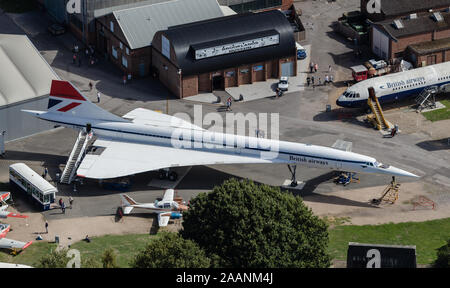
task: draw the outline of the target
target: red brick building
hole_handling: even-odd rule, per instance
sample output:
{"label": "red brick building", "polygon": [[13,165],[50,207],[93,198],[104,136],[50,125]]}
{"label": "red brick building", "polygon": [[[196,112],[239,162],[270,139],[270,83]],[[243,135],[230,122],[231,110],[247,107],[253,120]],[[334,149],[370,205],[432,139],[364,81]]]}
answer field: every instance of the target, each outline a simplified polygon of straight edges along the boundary
{"label": "red brick building", "polygon": [[387,20],[371,24],[370,40],[372,52],[382,59],[389,60],[403,59],[408,58],[407,48],[411,45],[443,39],[450,37],[450,13],[433,12],[419,17],[408,17],[408,19],[403,19]]}
{"label": "red brick building", "polygon": [[181,98],[228,87],[252,83],[258,81],[264,81],[270,78],[278,78],[282,75],[287,76],[295,76],[297,72],[297,64],[294,34],[291,25],[284,14],[278,10],[266,11],[267,12],[241,14],[176,26],[156,33],[152,42],[152,69],[159,79],[172,93]]}
{"label": "red brick building", "polygon": [[149,74],[151,66],[152,52],[151,48],[153,36],[157,31],[166,29],[170,26],[188,23],[196,21],[209,19],[224,16],[216,0],[174,0],[160,3],[115,11],[111,13],[98,18],[96,22],[96,30],[97,32],[96,43],[97,50],[107,55],[110,60],[114,63],[126,74],[131,74],[133,78],[138,77],[143,77]]}
{"label": "red brick building", "polygon": [[[361,0],[360,5],[361,11],[367,18],[373,22],[377,22],[386,20],[402,18],[409,16],[411,14],[415,14],[419,17],[429,13],[430,9],[434,12],[439,11],[443,12],[450,7],[450,0],[380,0],[380,5],[377,7],[374,5],[370,6],[369,3],[375,3],[370,0]],[[374,8],[378,8],[379,8],[379,12]]]}

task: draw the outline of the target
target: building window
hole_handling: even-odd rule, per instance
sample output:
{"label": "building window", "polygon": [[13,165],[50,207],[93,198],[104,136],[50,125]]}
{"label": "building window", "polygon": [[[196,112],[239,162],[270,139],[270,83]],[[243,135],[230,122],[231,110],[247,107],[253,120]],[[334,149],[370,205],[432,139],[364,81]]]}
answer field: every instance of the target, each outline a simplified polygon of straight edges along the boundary
{"label": "building window", "polygon": [[110,31],[113,32],[114,32],[114,25],[113,21],[110,21]]}
{"label": "building window", "polygon": [[117,59],[118,58],[118,54],[116,49],[113,45],[112,47],[111,50],[112,48],[112,53],[113,57]]}
{"label": "building window", "polygon": [[241,69],[240,72],[241,74],[245,74],[249,73],[249,69],[245,68],[246,69]]}
{"label": "building window", "polygon": [[162,53],[166,58],[170,59],[170,42],[163,34],[162,36]]}
{"label": "building window", "polygon": [[228,71],[227,70],[226,75],[227,78],[234,77],[235,72],[233,71]]}
{"label": "building window", "polygon": [[124,56],[122,56],[122,65],[127,68],[128,68],[127,58]]}
{"label": "building window", "polygon": [[126,54],[129,55],[131,55],[129,53],[129,49],[130,48],[126,47]]}
{"label": "building window", "polygon": [[257,65],[259,66],[254,66],[253,69],[255,72],[258,71],[264,70],[263,69],[263,65]]}
{"label": "building window", "polygon": [[124,43],[120,42],[120,49],[123,49],[123,44]]}

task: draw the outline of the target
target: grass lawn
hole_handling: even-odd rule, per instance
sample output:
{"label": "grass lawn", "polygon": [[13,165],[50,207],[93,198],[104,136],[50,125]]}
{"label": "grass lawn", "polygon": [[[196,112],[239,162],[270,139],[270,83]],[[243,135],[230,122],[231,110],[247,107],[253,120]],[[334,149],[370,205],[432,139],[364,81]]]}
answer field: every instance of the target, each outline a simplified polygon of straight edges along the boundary
{"label": "grass lawn", "polygon": [[52,243],[44,242],[35,242],[26,249],[15,256],[11,255],[9,250],[0,250],[0,262],[14,263],[32,266],[35,266],[39,260],[45,255],[49,253],[56,248],[56,244]]}
{"label": "grass lawn", "polygon": [[80,250],[82,262],[84,257],[97,259],[101,264],[101,257],[104,251],[108,248],[113,248],[117,256],[116,260],[119,267],[130,267],[130,263],[138,252],[144,249],[147,243],[159,236],[158,235],[138,234],[131,234],[127,235],[108,235],[100,237],[92,237],[90,243],[83,241],[81,241],[71,245],[70,249],[76,249]]}
{"label": "grass lawn", "polygon": [[411,222],[395,224],[372,225],[360,226],[338,226],[329,230],[330,243],[329,247],[329,251],[333,259],[346,260],[346,255],[348,246],[348,242],[356,242],[373,244],[412,245],[416,246],[417,264],[431,264],[436,258],[436,249],[444,245],[450,237],[450,218],[422,222]]}
{"label": "grass lawn", "polygon": [[444,106],[445,104],[446,108],[444,108],[432,111],[422,113],[426,119],[434,122],[437,121],[441,120],[450,119],[450,100],[442,100],[440,101]]}
{"label": "grass lawn", "polygon": [[35,1],[29,0],[0,0],[0,8],[9,13],[22,13],[27,12],[33,10],[37,8]]}

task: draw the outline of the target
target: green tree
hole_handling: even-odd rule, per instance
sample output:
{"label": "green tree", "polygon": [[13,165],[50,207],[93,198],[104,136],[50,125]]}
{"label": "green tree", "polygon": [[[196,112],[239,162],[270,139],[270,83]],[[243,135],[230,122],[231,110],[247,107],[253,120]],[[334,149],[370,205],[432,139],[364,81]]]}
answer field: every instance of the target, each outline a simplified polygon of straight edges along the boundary
{"label": "green tree", "polygon": [[139,252],[136,256],[131,266],[135,268],[208,268],[210,265],[210,260],[205,256],[205,252],[199,248],[197,244],[192,241],[184,239],[177,233],[162,232],[159,238],[152,240],[143,251]]}
{"label": "green tree", "polygon": [[[305,205],[300,197],[296,197],[277,188],[266,185],[259,185],[247,180],[229,179],[220,186],[216,186],[211,193],[202,193],[190,201],[190,208],[183,216],[183,229],[180,233],[184,238],[193,240],[203,248],[209,257],[214,260],[213,266],[224,267],[264,268],[299,267],[330,267],[330,257],[327,252],[328,240],[327,223],[313,215],[312,211]],[[217,255],[220,260],[216,263]]]}
{"label": "green tree", "polygon": [[67,264],[70,259],[67,256],[67,249],[62,249],[58,251],[54,250],[52,250],[49,254],[42,257],[39,261],[36,266],[39,268],[66,268]]}
{"label": "green tree", "polygon": [[118,266],[116,260],[116,254],[112,248],[109,248],[105,250],[101,257],[102,265],[103,263],[103,268],[118,268]]}
{"label": "green tree", "polygon": [[437,249],[437,258],[435,262],[434,263],[434,267],[441,268],[450,268],[450,239],[449,239],[446,244],[441,247]]}

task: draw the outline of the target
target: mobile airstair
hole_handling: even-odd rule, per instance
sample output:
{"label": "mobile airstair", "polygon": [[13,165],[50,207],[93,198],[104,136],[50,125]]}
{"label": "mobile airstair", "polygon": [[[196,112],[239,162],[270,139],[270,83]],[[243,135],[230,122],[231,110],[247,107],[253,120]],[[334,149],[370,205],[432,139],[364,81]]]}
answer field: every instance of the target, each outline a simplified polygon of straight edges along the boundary
{"label": "mobile airstair", "polygon": [[368,120],[373,123],[374,126],[379,130],[387,130],[391,128],[390,126],[391,126],[389,122],[385,119],[383,111],[377,97],[375,95],[373,88],[369,88],[369,93],[368,104],[373,114],[368,116]]}
{"label": "mobile airstair", "polygon": [[371,202],[376,205],[379,205],[384,202],[384,203],[393,204],[398,200],[399,196],[400,183],[397,183],[394,177],[393,176],[393,180],[391,182],[383,191],[380,198],[371,200],[373,201]]}
{"label": "mobile airstair", "polygon": [[416,111],[419,112],[426,108],[436,108],[436,104],[435,95],[439,92],[439,88],[436,86],[433,86],[426,88],[416,97],[415,101],[417,105]]}
{"label": "mobile airstair", "polygon": [[81,130],[75,143],[72,150],[62,174],[60,178],[60,183],[65,184],[70,184],[73,180],[75,176],[76,171],[82,160],[86,152],[88,145],[89,141],[92,137],[92,134],[88,134],[83,130]]}

